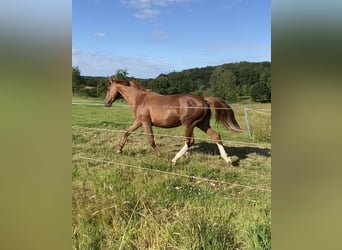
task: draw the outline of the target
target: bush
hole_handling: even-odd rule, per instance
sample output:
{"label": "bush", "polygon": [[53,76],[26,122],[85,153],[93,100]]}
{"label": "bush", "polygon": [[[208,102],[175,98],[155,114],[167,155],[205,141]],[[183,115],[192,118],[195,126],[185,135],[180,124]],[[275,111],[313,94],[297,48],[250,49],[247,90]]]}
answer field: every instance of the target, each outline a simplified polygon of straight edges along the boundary
{"label": "bush", "polygon": [[91,97],[97,97],[97,89],[94,87],[86,87],[85,89],[84,87],[84,92],[86,96]]}
{"label": "bush", "polygon": [[250,92],[253,101],[264,103],[267,102],[271,102],[271,91],[269,87],[263,82],[258,82],[258,83],[252,86],[251,89],[251,94]]}

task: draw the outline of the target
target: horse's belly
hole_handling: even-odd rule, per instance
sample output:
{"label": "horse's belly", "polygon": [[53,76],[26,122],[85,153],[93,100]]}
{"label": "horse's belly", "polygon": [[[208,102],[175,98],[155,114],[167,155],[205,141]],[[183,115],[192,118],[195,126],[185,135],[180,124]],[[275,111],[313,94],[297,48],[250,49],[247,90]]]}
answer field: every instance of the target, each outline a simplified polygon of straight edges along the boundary
{"label": "horse's belly", "polygon": [[181,125],[181,121],[179,120],[173,120],[171,121],[167,119],[162,119],[164,120],[155,119],[157,120],[152,120],[152,125],[155,126],[165,128],[170,128],[177,127]]}
{"label": "horse's belly", "polygon": [[176,127],[181,125],[181,122],[179,116],[175,114],[173,114],[173,112],[163,110],[165,111],[163,112],[156,112],[155,115],[152,115],[152,125],[159,127],[167,128],[171,128]]}

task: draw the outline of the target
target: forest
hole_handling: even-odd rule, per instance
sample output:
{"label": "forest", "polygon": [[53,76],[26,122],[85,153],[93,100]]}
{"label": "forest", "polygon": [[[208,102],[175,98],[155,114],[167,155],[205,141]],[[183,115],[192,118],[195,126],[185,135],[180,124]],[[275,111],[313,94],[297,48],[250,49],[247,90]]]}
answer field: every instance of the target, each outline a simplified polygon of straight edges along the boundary
{"label": "forest", "polygon": [[132,79],[139,82],[149,89],[162,94],[168,94],[189,93],[202,96],[215,96],[220,97],[231,103],[243,101],[249,101],[265,103],[271,102],[271,62],[240,62],[236,63],[229,63],[216,66],[211,66],[187,69],[177,72],[176,71],[165,74],[161,74],[155,78],[142,79],[129,76],[127,69],[117,69],[113,75],[104,77],[100,76],[96,77],[92,76],[83,76],[78,66],[72,66],[72,91],[73,95],[94,97],[104,97],[106,92],[107,87],[108,77],[112,77],[129,80]]}

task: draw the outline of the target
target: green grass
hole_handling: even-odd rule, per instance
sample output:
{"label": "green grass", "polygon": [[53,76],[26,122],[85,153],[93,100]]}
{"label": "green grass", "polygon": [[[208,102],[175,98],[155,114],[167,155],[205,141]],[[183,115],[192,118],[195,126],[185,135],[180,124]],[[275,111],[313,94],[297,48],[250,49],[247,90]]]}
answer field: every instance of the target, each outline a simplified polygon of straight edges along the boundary
{"label": "green grass", "polygon": [[[271,195],[269,191],[271,187],[271,153],[270,146],[261,146],[248,143],[270,144],[270,128],[271,124],[269,115],[248,111],[253,136],[251,140],[246,133],[233,133],[224,129],[221,125],[212,124],[214,129],[220,133],[228,154],[234,156],[235,160],[233,167],[227,165],[219,155],[216,145],[201,131],[195,131],[196,142],[192,149],[179,159],[175,167],[170,164],[171,160],[184,144],[182,128],[166,129],[154,128],[156,143],[164,155],[159,159],[154,153],[141,129],[130,136],[122,154],[115,153],[123,132],[133,120],[131,110],[122,103],[114,103],[113,107],[72,105],[72,151],[73,155],[72,176],[72,227],[73,249],[271,249]],[[246,105],[251,109],[270,109],[270,104],[246,104],[232,106],[241,127],[245,128],[243,108]],[[85,100],[89,102],[103,102],[95,100]]]}

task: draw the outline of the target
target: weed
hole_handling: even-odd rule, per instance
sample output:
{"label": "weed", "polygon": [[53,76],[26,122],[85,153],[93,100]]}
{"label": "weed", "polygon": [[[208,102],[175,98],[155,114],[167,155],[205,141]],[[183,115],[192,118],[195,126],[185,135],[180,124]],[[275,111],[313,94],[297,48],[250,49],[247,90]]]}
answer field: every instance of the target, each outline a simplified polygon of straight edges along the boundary
{"label": "weed", "polygon": [[[169,162],[184,144],[182,128],[168,129],[154,128],[156,142],[163,154],[161,158],[157,157],[147,142],[146,136],[140,128],[130,137],[121,155],[115,153],[123,132],[132,121],[131,109],[116,102],[112,107],[73,105],[72,130],[72,150],[73,154],[72,183],[72,227],[73,249],[271,249],[271,206],[269,189],[271,185],[271,157],[270,148],[250,145],[251,142],[270,143],[270,116],[260,116],[256,113],[249,115],[253,136],[251,141],[246,133],[233,133],[212,122],[213,128],[221,134],[227,152],[236,158],[237,165],[230,167],[220,157],[215,143],[199,130],[195,130],[195,145],[173,167]],[[242,106],[233,106],[241,127],[245,126]],[[253,109],[270,107],[263,104],[247,104]],[[246,144],[236,144],[232,141],[246,142]],[[79,157],[85,156],[91,159]]]}

